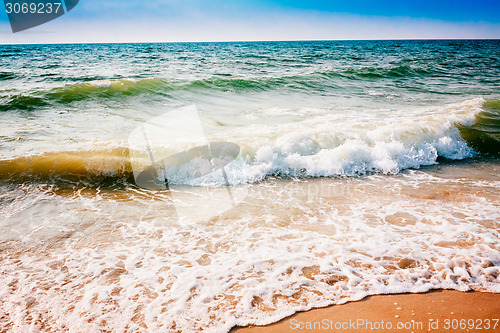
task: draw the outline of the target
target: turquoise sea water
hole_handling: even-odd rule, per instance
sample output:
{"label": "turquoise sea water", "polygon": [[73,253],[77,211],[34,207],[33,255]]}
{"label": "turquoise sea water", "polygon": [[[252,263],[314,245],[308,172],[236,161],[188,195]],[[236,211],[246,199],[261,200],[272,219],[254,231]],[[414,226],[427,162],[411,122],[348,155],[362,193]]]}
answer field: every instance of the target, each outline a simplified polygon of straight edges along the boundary
{"label": "turquoise sea water", "polygon": [[[500,40],[408,41],[350,41],[35,45],[0,45],[0,315],[0,328],[21,332],[32,327],[48,331],[135,330],[226,331],[236,325],[268,323],[303,309],[344,302],[377,293],[420,292],[437,288],[499,292],[500,148]],[[175,191],[150,191],[135,185],[129,136],[137,127],[170,111],[194,106],[207,141],[237,143],[242,153],[221,172],[210,177],[194,177],[189,167],[171,171],[169,182],[190,189],[177,198]],[[227,182],[231,191],[246,195],[229,210],[205,216],[201,207]],[[180,141],[150,143],[154,151],[170,146],[180,151],[197,143],[181,135]],[[181,206],[200,213],[195,224],[181,223]],[[188,196],[200,198],[194,205]]]}

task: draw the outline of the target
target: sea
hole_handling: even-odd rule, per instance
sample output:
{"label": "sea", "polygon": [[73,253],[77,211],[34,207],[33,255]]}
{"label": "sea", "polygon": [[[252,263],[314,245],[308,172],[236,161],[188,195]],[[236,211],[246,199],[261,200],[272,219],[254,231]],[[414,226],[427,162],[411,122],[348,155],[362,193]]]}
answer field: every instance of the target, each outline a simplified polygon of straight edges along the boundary
{"label": "sea", "polygon": [[[417,293],[438,289],[500,293],[500,40],[389,40],[385,41],[334,41],[106,44],[0,45],[0,332],[227,332],[236,326],[269,324],[299,311],[352,301],[376,294]],[[158,169],[160,159],[170,167]]]}

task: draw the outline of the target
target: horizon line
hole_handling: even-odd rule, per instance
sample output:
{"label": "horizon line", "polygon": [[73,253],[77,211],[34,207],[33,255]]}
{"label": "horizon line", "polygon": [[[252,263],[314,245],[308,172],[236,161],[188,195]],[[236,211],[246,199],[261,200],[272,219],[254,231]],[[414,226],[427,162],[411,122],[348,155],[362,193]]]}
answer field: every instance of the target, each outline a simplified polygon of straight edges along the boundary
{"label": "horizon line", "polygon": [[57,42],[35,43],[0,43],[1,46],[12,45],[64,45],[87,44],[177,44],[190,43],[194,44],[198,43],[248,43],[271,42],[312,42],[345,41],[455,41],[500,41],[500,37],[498,38],[392,38],[370,39],[301,39],[279,40],[231,40],[209,41],[139,41],[117,42]]}

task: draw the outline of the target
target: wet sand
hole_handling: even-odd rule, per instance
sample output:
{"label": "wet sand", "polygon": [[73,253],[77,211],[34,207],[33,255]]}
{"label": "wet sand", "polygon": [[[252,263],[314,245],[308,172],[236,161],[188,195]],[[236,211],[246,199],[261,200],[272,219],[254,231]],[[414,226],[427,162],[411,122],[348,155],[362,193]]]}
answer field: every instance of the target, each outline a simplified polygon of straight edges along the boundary
{"label": "wet sand", "polygon": [[[276,323],[266,326],[257,326],[231,329],[231,333],[257,333],[310,332],[383,332],[387,331],[410,332],[500,332],[500,294],[476,292],[464,292],[445,290],[436,290],[427,293],[419,294],[404,294],[371,296],[359,301],[297,313]],[[407,326],[397,330],[398,324]]]}

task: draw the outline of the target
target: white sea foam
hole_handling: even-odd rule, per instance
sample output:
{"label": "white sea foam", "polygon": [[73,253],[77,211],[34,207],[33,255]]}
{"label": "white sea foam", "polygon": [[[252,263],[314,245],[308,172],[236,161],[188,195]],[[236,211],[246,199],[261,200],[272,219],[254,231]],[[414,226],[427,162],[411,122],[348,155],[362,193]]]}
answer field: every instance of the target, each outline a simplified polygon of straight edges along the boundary
{"label": "white sea foam", "polygon": [[93,86],[102,88],[106,87],[110,87],[111,85],[114,81],[110,80],[94,80],[96,81],[91,81],[89,84]]}
{"label": "white sea foam", "polygon": [[[136,330],[225,332],[235,325],[266,324],[301,310],[359,299],[367,295],[385,293],[422,292],[436,288],[500,292],[500,260],[498,249],[500,213],[496,203],[487,196],[484,185],[473,180],[441,178],[419,171],[397,176],[373,176],[367,179],[335,180],[330,179],[296,182],[284,181],[268,182],[252,187],[246,203],[217,220],[196,226],[184,227],[175,224],[171,216],[172,208],[165,194],[136,190],[120,196],[113,193],[79,193],[68,196],[32,189],[21,200],[27,204],[2,205],[2,227],[11,231],[24,230],[16,236],[11,233],[9,240],[20,252],[16,254],[3,251],[0,272],[0,309],[5,316],[0,325],[10,322],[13,332],[42,329],[75,332],[108,329],[118,332]],[[29,203],[37,201],[36,209],[28,210]],[[2,192],[3,199],[17,194]],[[443,200],[427,198],[442,195]],[[405,258],[414,264],[403,264]]]}
{"label": "white sea foam", "polygon": [[[352,116],[322,113],[318,116],[280,124],[253,124],[236,131],[225,131],[211,138],[215,140],[229,140],[242,146],[242,157],[226,167],[227,175],[231,184],[251,183],[260,181],[271,175],[295,177],[348,176],[364,175],[370,173],[394,174],[406,169],[435,164],[439,157],[458,160],[474,156],[474,152],[461,137],[456,125],[472,124],[484,101],[481,97],[460,103],[437,108],[407,110],[391,113],[386,117],[356,114]],[[196,165],[190,165],[169,176],[169,181],[175,184],[201,185],[224,184],[225,180],[219,175],[194,179],[184,173],[186,169],[196,170]],[[277,113],[275,107],[270,114]]]}
{"label": "white sea foam", "polygon": [[[95,87],[103,88],[107,88],[112,86],[113,85],[118,85],[126,83],[138,82],[140,80],[132,78],[131,78],[128,78],[124,79],[113,79],[99,80],[89,81],[88,84]],[[145,80],[147,79],[142,79]]]}

